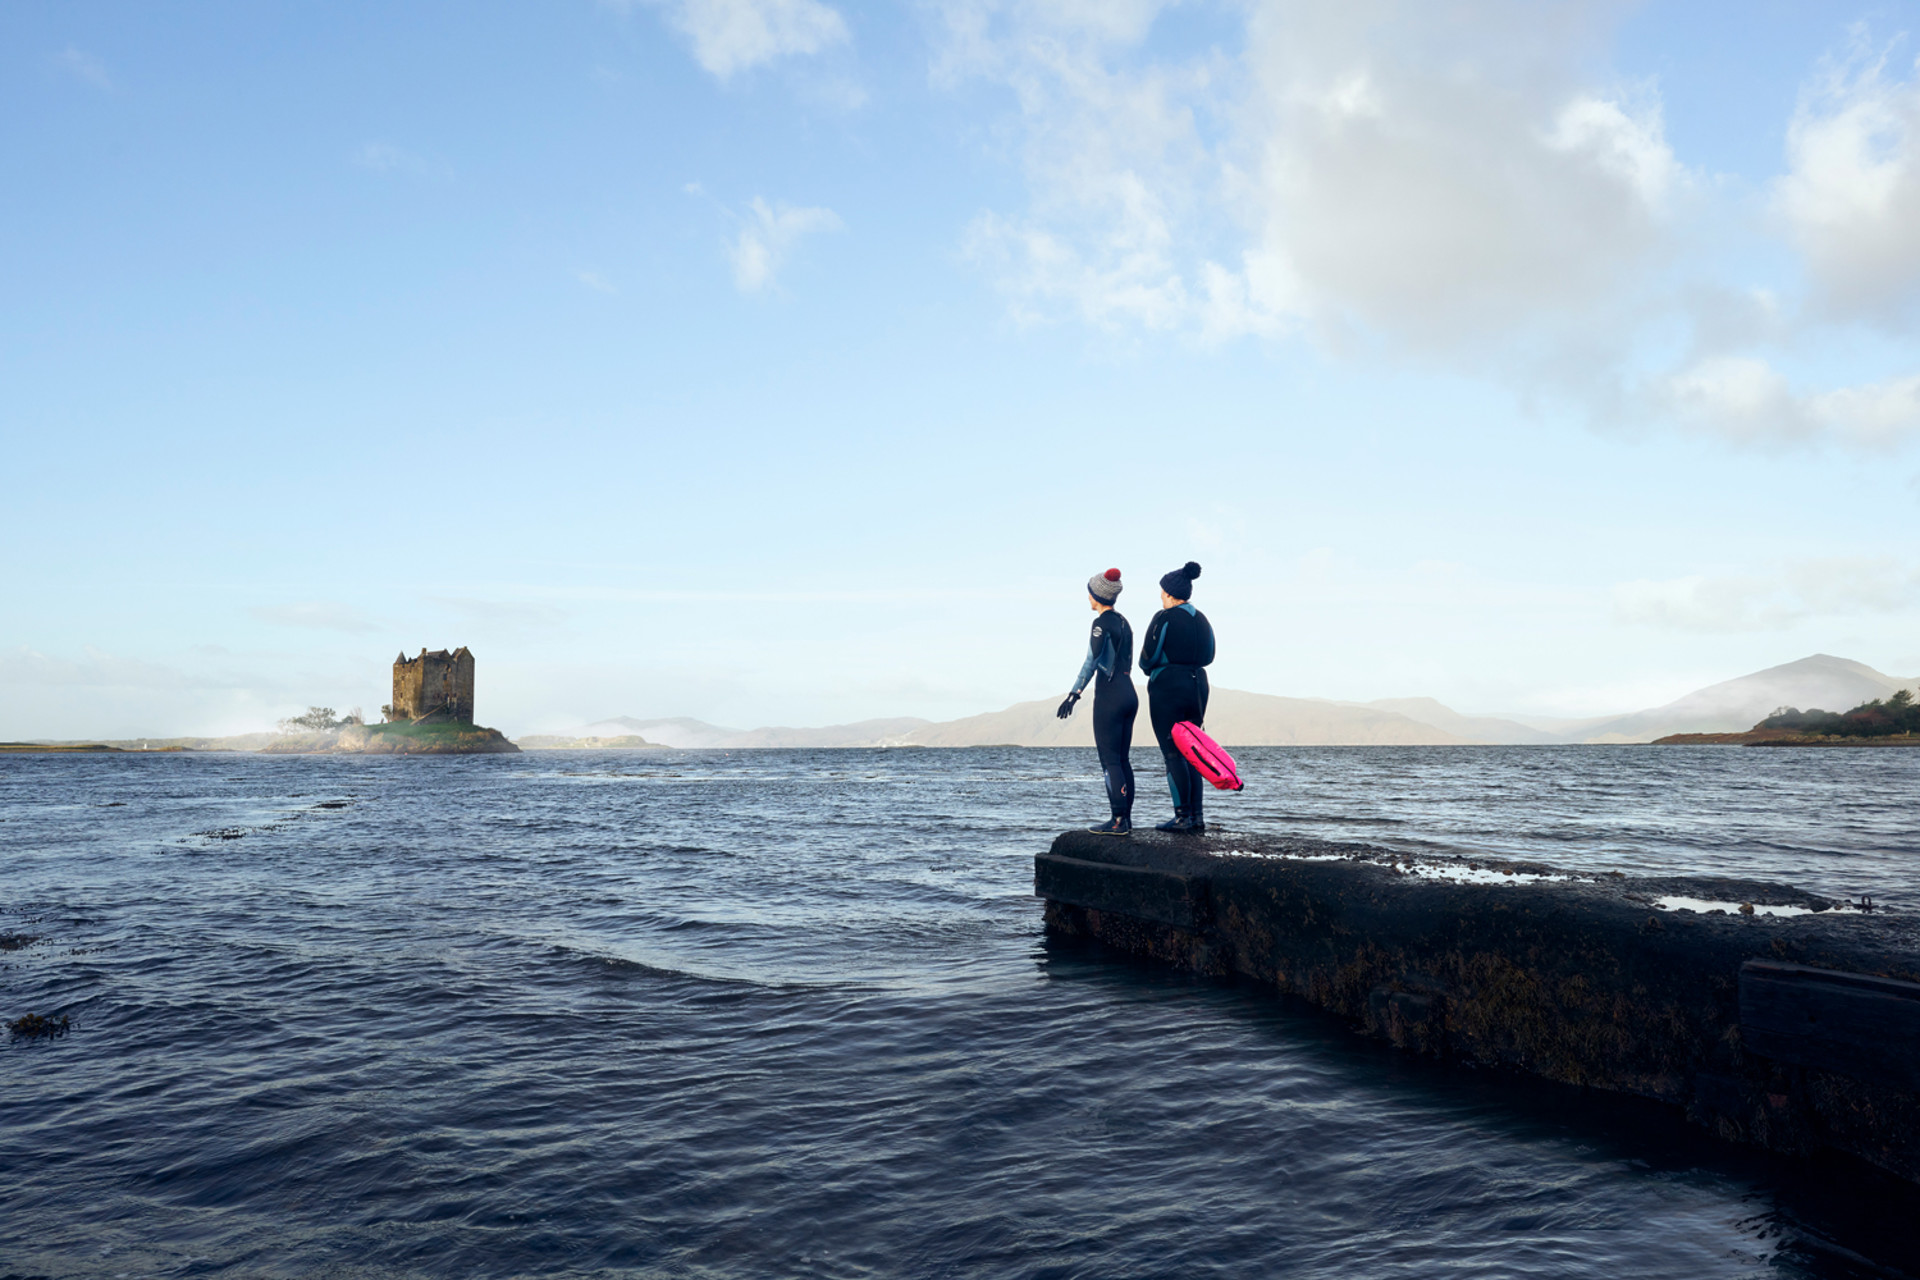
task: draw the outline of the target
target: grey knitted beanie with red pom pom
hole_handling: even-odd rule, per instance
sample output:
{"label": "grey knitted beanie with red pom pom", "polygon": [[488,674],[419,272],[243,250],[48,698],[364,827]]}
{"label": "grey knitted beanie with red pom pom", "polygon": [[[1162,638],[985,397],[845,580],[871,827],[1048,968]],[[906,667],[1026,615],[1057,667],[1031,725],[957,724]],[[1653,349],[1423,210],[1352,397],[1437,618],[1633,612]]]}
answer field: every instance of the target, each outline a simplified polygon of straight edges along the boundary
{"label": "grey knitted beanie with red pom pom", "polygon": [[1090,595],[1103,604],[1112,605],[1122,591],[1121,572],[1116,568],[1112,568],[1094,576],[1088,580],[1088,590]]}

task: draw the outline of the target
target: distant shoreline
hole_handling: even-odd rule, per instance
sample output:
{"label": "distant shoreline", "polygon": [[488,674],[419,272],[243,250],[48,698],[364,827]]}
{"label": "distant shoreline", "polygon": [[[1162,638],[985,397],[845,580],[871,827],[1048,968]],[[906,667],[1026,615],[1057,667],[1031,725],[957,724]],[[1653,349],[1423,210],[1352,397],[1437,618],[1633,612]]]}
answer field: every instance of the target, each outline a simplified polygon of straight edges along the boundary
{"label": "distant shoreline", "polygon": [[1784,730],[1749,730],[1735,733],[1698,733],[1669,735],[1655,740],[1651,745],[1728,745],[1766,747],[1920,747],[1920,735],[1899,735],[1874,737],[1800,734]]}
{"label": "distant shoreline", "polygon": [[[80,753],[84,754],[123,753],[126,749],[101,743],[48,743],[9,742],[0,744],[0,753]],[[172,747],[161,750],[181,751],[185,748]]]}

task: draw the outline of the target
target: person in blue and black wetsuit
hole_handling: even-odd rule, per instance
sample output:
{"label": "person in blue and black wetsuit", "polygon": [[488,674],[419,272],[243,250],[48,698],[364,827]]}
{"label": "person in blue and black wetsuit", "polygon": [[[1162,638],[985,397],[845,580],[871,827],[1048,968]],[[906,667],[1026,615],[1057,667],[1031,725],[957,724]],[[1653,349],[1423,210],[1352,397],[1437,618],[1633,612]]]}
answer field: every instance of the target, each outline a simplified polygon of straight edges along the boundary
{"label": "person in blue and black wetsuit", "polygon": [[1134,784],[1130,758],[1132,732],[1140,701],[1132,683],[1132,633],[1128,621],[1113,608],[1122,587],[1120,570],[1110,569],[1088,580],[1089,603],[1095,612],[1087,655],[1072,690],[1057,710],[1058,718],[1068,719],[1089,680],[1094,680],[1093,730],[1112,815],[1109,823],[1089,829],[1094,833],[1121,836],[1130,834]]}
{"label": "person in blue and black wetsuit", "polygon": [[1174,819],[1155,828],[1160,831],[1204,833],[1203,778],[1173,742],[1172,727],[1185,720],[1203,727],[1210,686],[1205,669],[1215,658],[1215,638],[1208,619],[1190,604],[1193,580],[1201,575],[1201,566],[1191,561],[1160,579],[1162,610],[1152,619],[1143,638],[1140,665],[1148,680],[1150,719],[1166,764],[1175,812]]}

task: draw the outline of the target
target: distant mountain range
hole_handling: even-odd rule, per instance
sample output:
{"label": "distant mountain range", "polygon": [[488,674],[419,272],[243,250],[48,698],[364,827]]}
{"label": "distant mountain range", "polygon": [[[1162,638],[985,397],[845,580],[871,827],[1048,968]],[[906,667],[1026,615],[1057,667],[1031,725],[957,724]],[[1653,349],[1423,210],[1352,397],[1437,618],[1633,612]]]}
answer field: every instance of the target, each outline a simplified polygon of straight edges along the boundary
{"label": "distant mountain range", "polygon": [[[1649,742],[1672,733],[1741,731],[1782,706],[1840,711],[1920,683],[1883,674],[1861,663],[1828,655],[1815,655],[1700,689],[1666,705],[1622,715],[1584,720],[1465,715],[1429,698],[1386,699],[1362,704],[1214,689],[1206,723],[1210,732],[1225,745],[1419,745]],[[620,716],[567,731],[567,738],[613,738],[636,734],[655,744],[683,748],[1051,746],[1092,746],[1090,707],[1085,704],[1067,722],[1056,719],[1057,698],[1019,703],[1003,710],[944,722],[905,717],[812,728],[768,727],[741,731],[684,718],[646,720]],[[1143,709],[1135,743],[1151,741]]]}
{"label": "distant mountain range", "polygon": [[1781,706],[1842,711],[1920,682],[1888,676],[1857,661],[1819,654],[1700,689],[1664,706],[1586,724],[1574,740],[1586,742],[1644,742],[1673,733],[1738,731],[1730,726],[1746,729]]}

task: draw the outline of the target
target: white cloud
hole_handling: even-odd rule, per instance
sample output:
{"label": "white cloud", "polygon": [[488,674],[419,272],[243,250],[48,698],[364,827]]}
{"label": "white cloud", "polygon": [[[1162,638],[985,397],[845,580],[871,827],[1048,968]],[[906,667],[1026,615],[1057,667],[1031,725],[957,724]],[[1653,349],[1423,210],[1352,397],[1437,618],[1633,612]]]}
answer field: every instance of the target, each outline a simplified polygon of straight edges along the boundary
{"label": "white cloud", "polygon": [[[669,23],[691,39],[695,60],[707,71],[723,82],[740,72],[787,57],[815,54],[850,39],[845,21],[837,10],[815,0],[644,0],[667,10]],[[636,0],[605,0],[612,7],[624,10],[632,8]]]}
{"label": "white cloud", "polygon": [[1620,307],[1664,260],[1671,239],[1664,223],[1688,178],[1665,141],[1658,100],[1650,90],[1613,91],[1582,76],[1587,27],[1510,2],[1475,6],[1387,0],[1333,7],[1302,0],[1264,0],[1249,9],[1244,49],[1232,56],[1210,52],[1176,64],[1142,63],[1137,51],[1160,5],[1059,3],[1009,8],[983,0],[958,0],[946,8],[948,44],[938,70],[943,80],[982,75],[1008,85],[1019,108],[1018,146],[1030,181],[1031,207],[1023,213],[988,212],[971,224],[967,248],[992,267],[1021,315],[1063,310],[1095,323],[1195,329],[1215,337],[1356,329],[1419,351],[1449,353],[1515,341],[1538,344],[1543,326],[1590,324],[1596,308]]}
{"label": "white cloud", "polygon": [[1016,318],[1028,323],[1046,318],[1054,304],[1066,302],[1087,322],[1109,329],[1124,321],[1155,329],[1175,328],[1191,319],[1192,308],[1186,285],[1166,259],[1168,236],[1162,220],[1138,210],[1134,219],[1120,223],[1098,248],[1105,252],[1091,252],[1071,239],[1037,226],[986,213],[977,217],[968,228],[963,246],[968,257],[998,272]]}
{"label": "white cloud", "polygon": [[115,86],[104,64],[97,58],[74,47],[70,46],[52,58],[53,64],[63,72],[84,83],[104,91],[111,91]]}
{"label": "white cloud", "polygon": [[1664,138],[1660,107],[1654,102],[1641,104],[1634,116],[1618,101],[1583,95],[1568,103],[1561,111],[1547,140],[1555,150],[1585,156],[1630,184],[1648,209],[1662,209],[1673,190],[1685,180],[1685,174]]}
{"label": "white cloud", "polygon": [[1835,319],[1903,315],[1920,295],[1920,77],[1890,78],[1883,61],[1826,65],[1786,129],[1794,170],[1777,185],[1776,205],[1806,261],[1813,302],[1747,281],[1722,279],[1728,237],[1765,231],[1674,154],[1655,85],[1619,83],[1594,70],[1618,3],[1581,0],[1547,9],[1515,0],[1360,0],[1336,6],[1309,0],[1248,0],[1239,42],[1166,58],[1147,39],[1170,0],[944,0],[936,83],[990,82],[1005,87],[1012,111],[993,137],[1026,172],[1024,204],[983,210],[967,225],[962,248],[993,279],[1020,323],[1068,319],[1106,330],[1186,334],[1205,340],[1309,338],[1334,355],[1366,350],[1496,379],[1528,399],[1570,403],[1597,423],[1634,418],[1707,429],[1741,445],[1824,444],[1883,449],[1920,437],[1920,381],[1885,361],[1803,386],[1794,360],[1833,345]]}
{"label": "white cloud", "polygon": [[585,287],[594,291],[612,295],[618,292],[617,288],[601,274],[590,270],[579,270],[574,273],[574,278]]}
{"label": "white cloud", "polygon": [[1614,614],[1619,621],[1670,630],[1719,633],[1781,630],[1811,619],[1920,611],[1920,570],[1885,558],[1838,557],[1800,561],[1773,572],[1713,577],[1698,574],[1663,580],[1638,580],[1620,584],[1614,588]]}
{"label": "white cloud", "polygon": [[1871,445],[1891,445],[1920,432],[1920,376],[1909,376],[1871,384],[1838,389],[1813,396],[1808,401],[1815,419],[1835,431],[1858,442]]}
{"label": "white cloud", "polygon": [[1751,356],[1721,356],[1702,360],[1656,383],[1651,400],[1653,407],[1689,425],[1713,431],[1745,443],[1778,444],[1830,438],[1865,447],[1890,447],[1920,433],[1920,375],[1814,393],[1795,392],[1786,377],[1765,361]]}
{"label": "white cloud", "polygon": [[[1579,79],[1574,60],[1584,43],[1576,27],[1557,45],[1499,53],[1504,28],[1545,25],[1506,3],[1473,8],[1439,4],[1365,4],[1320,12],[1305,4],[1269,3],[1256,10],[1249,47],[1250,105],[1244,134],[1234,141],[1245,173],[1254,251],[1294,285],[1290,306],[1319,325],[1350,326],[1422,352],[1454,355],[1515,342],[1533,346],[1561,331],[1580,331],[1626,304],[1663,262],[1669,238],[1662,221],[1682,174],[1664,140],[1657,101],[1649,94],[1609,94]],[[1399,30],[1392,42],[1371,35],[1387,26]]]}
{"label": "white cloud", "polygon": [[770,205],[762,198],[756,196],[750,204],[738,234],[728,245],[736,286],[744,293],[763,292],[772,286],[779,271],[798,240],[809,234],[843,230],[844,223],[831,209],[817,207],[792,207],[780,202]]}
{"label": "white cloud", "polygon": [[1850,58],[1829,62],[1804,91],[1786,135],[1790,169],[1776,187],[1777,204],[1806,263],[1817,302],[1835,316],[1892,322],[1911,317],[1920,288],[1920,63],[1903,79],[1889,75],[1888,55],[1870,56],[1858,35]]}
{"label": "white cloud", "polygon": [[971,222],[964,244],[969,256],[996,274],[1018,318],[1035,321],[1064,309],[1099,327],[1133,324],[1165,330],[1190,324],[1196,314],[1188,235],[1218,177],[1217,166],[1194,128],[1191,101],[1205,96],[1209,73],[1205,65],[1117,69],[1131,45],[1145,35],[1160,4],[1145,0],[1108,4],[1060,2],[1007,8],[995,3],[957,3],[946,6],[947,38],[936,74],[947,84],[980,75],[1008,84],[1021,111],[1023,161],[1033,205],[1024,215],[984,212]]}
{"label": "white cloud", "polygon": [[1803,400],[1792,393],[1786,378],[1765,361],[1745,356],[1723,356],[1706,359],[1657,383],[1654,394],[1655,404],[1690,424],[1748,441],[1779,441],[1805,438],[1814,427]]}

